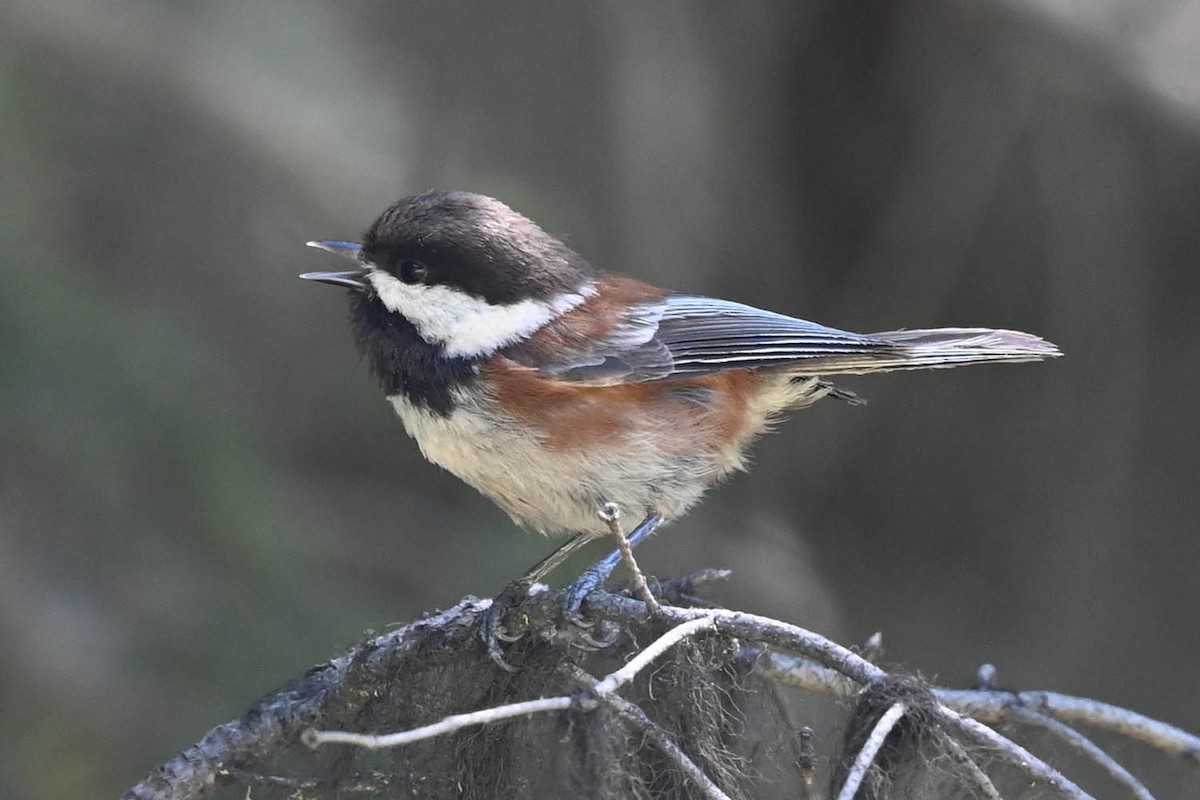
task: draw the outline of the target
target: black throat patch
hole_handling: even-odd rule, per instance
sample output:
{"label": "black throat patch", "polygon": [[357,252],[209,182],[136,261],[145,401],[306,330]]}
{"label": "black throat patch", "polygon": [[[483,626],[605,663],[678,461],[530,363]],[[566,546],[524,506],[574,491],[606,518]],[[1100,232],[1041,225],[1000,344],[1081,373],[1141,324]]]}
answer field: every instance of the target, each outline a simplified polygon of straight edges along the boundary
{"label": "black throat patch", "polygon": [[426,408],[442,416],[448,416],[454,409],[452,389],[472,383],[477,379],[476,359],[446,357],[439,346],[430,344],[421,338],[413,324],[401,315],[389,311],[372,292],[351,292],[350,318],[356,345],[369,364],[388,396],[399,394],[415,405]]}

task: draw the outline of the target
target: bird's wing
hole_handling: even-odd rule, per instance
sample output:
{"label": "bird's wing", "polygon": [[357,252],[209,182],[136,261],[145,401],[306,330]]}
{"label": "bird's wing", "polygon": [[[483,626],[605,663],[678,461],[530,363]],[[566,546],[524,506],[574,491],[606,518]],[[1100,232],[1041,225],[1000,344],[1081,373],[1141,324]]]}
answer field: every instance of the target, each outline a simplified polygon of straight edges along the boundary
{"label": "bird's wing", "polygon": [[[624,320],[601,338],[562,347],[552,354],[543,355],[534,366],[543,374],[566,381],[598,385],[692,377],[732,369],[761,368],[799,362],[811,362],[813,375],[835,363],[844,371],[858,362],[867,370],[873,361],[896,356],[897,345],[879,338],[848,332],[734,302],[694,295],[672,295],[660,300],[629,307]],[[514,354],[516,360],[523,361],[519,351]]]}

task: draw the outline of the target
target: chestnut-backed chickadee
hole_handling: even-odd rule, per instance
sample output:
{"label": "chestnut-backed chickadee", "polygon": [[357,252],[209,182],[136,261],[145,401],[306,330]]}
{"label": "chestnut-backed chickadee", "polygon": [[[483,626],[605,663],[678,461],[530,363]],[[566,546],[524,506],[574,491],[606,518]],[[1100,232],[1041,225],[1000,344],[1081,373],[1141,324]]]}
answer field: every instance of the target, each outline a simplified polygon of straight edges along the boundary
{"label": "chestnut-backed chickadee", "polygon": [[[979,328],[950,328],[857,334],[728,301],[657,288],[628,277],[597,270],[569,247],[496,199],[466,192],[429,192],[394,203],[367,229],[361,244],[322,240],[308,244],[352,259],[354,270],[303,274],[302,278],[349,287],[354,338],[404,425],[424,455],[491,498],[519,524],[543,533],[573,532],[576,536],[558,552],[562,556],[610,529],[597,513],[608,503],[642,522],[631,538],[635,541],[696,503],[708,487],[745,466],[746,448],[785,411],[807,406],[826,396],[855,399],[824,379],[837,374],[1037,360],[1059,355],[1056,346],[1027,333]],[[538,577],[562,559],[543,561]]]}

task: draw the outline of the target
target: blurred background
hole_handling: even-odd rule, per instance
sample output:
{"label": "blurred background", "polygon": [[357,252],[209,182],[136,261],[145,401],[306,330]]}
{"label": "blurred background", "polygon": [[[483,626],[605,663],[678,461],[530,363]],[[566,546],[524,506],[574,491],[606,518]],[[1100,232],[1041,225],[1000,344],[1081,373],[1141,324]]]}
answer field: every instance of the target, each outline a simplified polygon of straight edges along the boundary
{"label": "blurred background", "polygon": [[1090,695],[1200,730],[1194,680],[1200,660],[1200,424],[1200,335],[1200,3],[1174,0],[1062,0],[751,3],[287,3],[7,0],[0,8],[0,639],[0,795],[16,799],[113,796],[205,732],[363,634],[472,594],[490,595],[552,547],[420,457],[354,352],[340,292],[296,280],[297,272],[336,268],[305,240],[355,237],[395,198],[434,187],[492,193],[561,235],[599,266],[860,331],[956,324],[1013,327],[1047,336],[1068,354],[1058,362],[846,379],[871,404],[859,409],[828,401],[796,417],[758,447],[755,465],[641,550],[642,567],[663,577],[710,565],[735,569],[721,601],[796,622],[851,644],[882,630],[888,658],[946,684],[966,685],[980,662],[996,663],[1002,684]]}

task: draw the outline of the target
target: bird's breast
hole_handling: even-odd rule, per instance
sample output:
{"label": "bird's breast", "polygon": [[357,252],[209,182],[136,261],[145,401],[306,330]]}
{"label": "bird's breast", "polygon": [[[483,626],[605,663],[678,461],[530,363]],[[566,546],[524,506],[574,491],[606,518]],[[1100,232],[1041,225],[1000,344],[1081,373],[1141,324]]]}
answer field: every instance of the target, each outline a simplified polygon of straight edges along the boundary
{"label": "bird's breast", "polygon": [[389,398],[409,434],[416,440],[424,456],[465,481],[499,504],[518,522],[545,533],[562,530],[606,532],[596,513],[607,501],[619,504],[628,519],[654,512],[671,517],[696,502],[708,486],[742,466],[745,447],[768,423],[754,401],[762,392],[757,375],[728,372],[695,380],[598,387],[579,386],[539,376],[536,371],[494,358],[481,366],[480,381],[454,389],[450,412],[441,414],[401,393]]}
{"label": "bird's breast", "polygon": [[[408,433],[417,443],[425,458],[440,466],[484,494],[504,509],[516,522],[543,533],[592,530],[604,532],[594,512],[605,502],[597,491],[598,473],[587,453],[557,453],[547,448],[539,431],[526,425],[515,424],[498,410],[491,399],[472,389],[461,389],[455,393],[452,409],[444,415],[414,402],[403,393],[388,397]],[[629,503],[641,505],[641,500],[626,498]]]}

